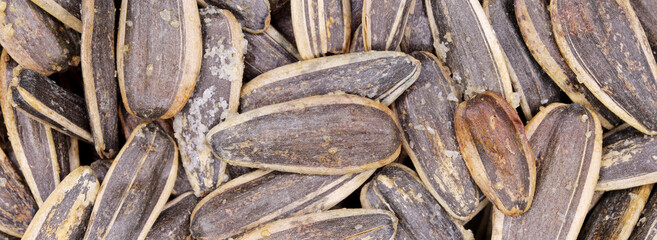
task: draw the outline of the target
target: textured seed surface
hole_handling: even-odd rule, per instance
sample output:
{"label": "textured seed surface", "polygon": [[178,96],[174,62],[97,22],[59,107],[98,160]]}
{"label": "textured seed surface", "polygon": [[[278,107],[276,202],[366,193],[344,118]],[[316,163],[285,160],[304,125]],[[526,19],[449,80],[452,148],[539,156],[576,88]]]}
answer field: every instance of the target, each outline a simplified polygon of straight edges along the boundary
{"label": "textured seed surface", "polygon": [[312,174],[340,174],[355,173],[377,168],[392,162],[399,155],[401,148],[401,135],[396,117],[389,109],[377,102],[357,96],[344,94],[309,97],[259,108],[229,119],[213,128],[208,134],[207,141],[218,158],[231,164],[256,168],[264,168],[282,171]]}
{"label": "textured seed surface", "polygon": [[192,191],[182,194],[176,198],[167,203],[148,234],[145,239],[184,239],[190,236],[189,224],[192,211],[200,199],[195,196]]}
{"label": "textured seed surface", "polygon": [[243,175],[224,184],[201,200],[192,213],[190,229],[194,238],[201,239],[226,239],[241,234],[262,224],[283,218],[318,211],[325,211],[344,199],[354,191],[371,176],[374,171],[368,171],[360,174],[323,176],[319,175],[308,175],[259,170]]}
{"label": "textured seed surface", "polygon": [[657,64],[648,44],[646,36],[634,11],[628,1],[614,1],[610,0],[594,1],[583,0],[569,1],[558,0],[551,2],[550,11],[556,41],[568,64],[576,74],[578,79],[606,106],[620,118],[635,128],[647,134],[657,134],[657,107],[654,103],[657,98]]}
{"label": "textured seed surface", "polygon": [[626,125],[622,125],[619,129],[609,133],[603,138],[603,151],[600,174],[596,190],[609,190],[624,189],[657,182],[657,137],[646,135]]}
{"label": "textured seed surface", "polygon": [[483,192],[503,214],[514,217],[525,212],[530,208],[534,194],[536,182],[536,167],[534,157],[525,133],[524,127],[516,111],[496,93],[487,91],[467,101],[460,103],[454,114],[454,126],[461,154],[474,180]]}
{"label": "textured seed surface", "polygon": [[222,9],[228,10],[232,12],[244,30],[251,33],[261,33],[267,29],[270,24],[271,17],[270,10],[270,0],[205,0],[209,5],[214,5]]}
{"label": "textured seed surface", "polygon": [[160,127],[153,123],[146,123],[138,126],[133,132],[117,156],[105,177],[98,196],[94,202],[94,206],[84,238],[89,239],[143,239],[150,229],[162,209],[172,190],[176,176],[178,161],[177,149],[173,139],[166,134]]}
{"label": "textured seed surface", "polygon": [[0,182],[3,186],[0,190],[0,231],[6,234],[16,237],[21,237],[24,233],[38,208],[37,204],[31,195],[27,186],[20,175],[19,171],[13,167],[10,161],[3,151],[0,150]]}
{"label": "textured seed surface", "polygon": [[598,177],[602,144],[602,130],[599,122],[595,116],[583,106],[575,104],[568,105],[560,104],[551,104],[535,116],[526,127],[526,133],[537,162],[537,185],[531,209],[517,217],[509,217],[494,209],[492,221],[493,227],[492,239],[576,239],[589,207]]}
{"label": "textured seed surface", "polygon": [[394,51],[398,49],[403,37],[404,33],[410,13],[417,0],[385,0],[381,1],[363,0],[362,27],[364,43],[364,47],[366,51],[374,50],[379,51]]}
{"label": "textured seed surface", "polygon": [[185,104],[192,93],[200,70],[202,55],[201,30],[196,1],[192,0],[183,0],[149,1],[130,0],[122,1],[117,42],[117,68],[120,89],[125,108],[131,114],[146,120],[165,119],[174,116]]}
{"label": "textured seed surface", "polygon": [[291,13],[291,8],[289,3],[286,6],[272,16],[272,26],[277,30],[290,42],[296,46],[295,38],[294,33],[292,22]]}
{"label": "textured seed surface", "polygon": [[657,236],[657,191],[652,191],[641,213],[640,217],[628,239],[633,240],[643,240],[652,239]]}
{"label": "textured seed surface", "polygon": [[244,80],[247,81],[252,79],[263,73],[278,67],[293,63],[299,61],[301,58],[295,46],[291,43],[273,27],[269,27],[266,31],[260,34],[255,34],[245,33],[244,36],[247,41],[247,49],[244,58]]}
{"label": "textured seed surface", "polygon": [[653,50],[653,54],[657,55],[657,2],[650,0],[630,0],[631,5],[636,12],[637,16],[642,24],[644,30],[650,44]]}
{"label": "textured seed surface", "polygon": [[81,0],[30,0],[35,4],[68,27],[74,29],[75,31],[82,32],[81,11]]}
{"label": "textured seed surface", "polygon": [[397,223],[397,219],[391,212],[375,209],[342,209],[304,215],[279,220],[265,225],[251,231],[237,238],[241,240],[270,239],[375,239],[393,239]]}
{"label": "textured seed surface", "polygon": [[433,45],[433,37],[425,5],[425,1],[421,0],[415,0],[414,6],[411,7],[406,25],[403,31],[403,35],[400,44],[400,50],[407,53],[411,53],[415,51],[427,51],[431,52],[434,50]]}
{"label": "textured seed surface", "polygon": [[355,31],[352,35],[352,38],[349,51],[351,53],[361,52],[365,52],[362,34],[362,25],[358,25],[358,26]]}
{"label": "textured seed surface", "polygon": [[634,227],[637,222],[650,194],[652,188],[652,184],[622,190],[606,192],[598,204],[589,215],[580,232],[578,239],[628,239]]}
{"label": "textured seed surface", "polygon": [[459,151],[453,124],[453,114],[460,100],[456,96],[452,81],[448,74],[445,66],[433,55],[427,52],[420,52],[412,55],[422,63],[422,70],[418,79],[395,103],[394,108],[404,132],[404,150],[407,152],[427,189],[438,201],[450,215],[459,220],[466,220],[473,217],[478,207],[482,204],[479,200],[483,195],[472,178]]}
{"label": "textured seed surface", "polygon": [[367,52],[338,55],[303,61],[274,69],[259,76],[247,83],[242,90],[240,102],[242,112],[251,110],[260,107],[306,97],[340,92],[357,95],[381,101],[385,105],[389,105],[409,86],[414,82],[420,71],[420,65],[418,61],[407,54],[396,52]]}
{"label": "textured seed surface", "polygon": [[347,53],[351,39],[350,0],[335,0],[331,1],[315,0],[290,0],[292,26],[294,33],[295,42],[301,58],[305,60],[320,57],[330,53],[334,54]]}
{"label": "textured seed surface", "polygon": [[88,166],[92,169],[92,170],[97,178],[98,178],[99,183],[103,181],[106,174],[111,166],[113,160],[97,160],[93,162]]}

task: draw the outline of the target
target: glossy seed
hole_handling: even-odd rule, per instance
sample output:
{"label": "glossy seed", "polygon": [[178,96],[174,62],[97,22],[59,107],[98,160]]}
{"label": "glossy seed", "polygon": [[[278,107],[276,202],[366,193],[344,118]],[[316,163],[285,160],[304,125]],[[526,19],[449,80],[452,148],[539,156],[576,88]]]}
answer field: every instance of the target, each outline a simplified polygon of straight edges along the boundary
{"label": "glossy seed", "polygon": [[291,0],[290,2],[292,23],[296,45],[302,59],[306,60],[323,56],[330,54],[337,54],[344,53],[348,51],[351,38],[351,17],[350,0]]}

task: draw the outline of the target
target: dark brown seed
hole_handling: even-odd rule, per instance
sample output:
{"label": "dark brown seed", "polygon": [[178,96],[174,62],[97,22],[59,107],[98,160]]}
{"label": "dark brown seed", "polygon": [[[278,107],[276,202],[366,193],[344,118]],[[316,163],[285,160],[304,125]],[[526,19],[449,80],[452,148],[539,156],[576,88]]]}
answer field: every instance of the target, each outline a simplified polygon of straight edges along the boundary
{"label": "dark brown seed", "polygon": [[600,201],[598,205],[594,208],[585,222],[579,234],[578,239],[586,240],[591,239],[628,239],[635,225],[639,219],[641,211],[643,210],[651,191],[653,184],[633,188],[615,191],[606,192]]}
{"label": "dark brown seed", "polygon": [[339,92],[358,95],[379,101],[385,105],[390,105],[407,88],[417,79],[420,71],[420,62],[406,54],[397,52],[366,52],[362,53],[345,54],[302,61],[277,68],[261,75],[244,85],[241,95],[240,103],[242,112],[248,111],[264,106],[302,98]]}
{"label": "dark brown seed", "polygon": [[113,162],[104,180],[99,193],[96,199],[84,239],[144,239],[169,197],[174,185],[178,164],[177,148],[173,139],[154,123],[145,123],[138,126],[133,132]]}
{"label": "dark brown seed", "polygon": [[634,11],[628,1],[598,0],[594,1],[584,0],[555,0],[550,3],[550,10],[554,34],[557,43],[566,61],[577,76],[578,81],[582,82],[606,107],[630,125],[644,133],[653,135],[657,133],[657,107],[654,103],[657,99],[657,64],[648,44],[646,36]]}
{"label": "dark brown seed", "polygon": [[0,232],[16,237],[21,237],[24,233],[38,208],[37,204],[31,195],[27,186],[24,182],[18,171],[12,165],[10,161],[2,150],[0,150],[0,182],[2,186],[0,189]]}
{"label": "dark brown seed", "polygon": [[657,136],[652,136],[646,135],[633,128],[628,125],[622,125],[611,132],[607,133],[603,140],[603,152],[599,179],[595,190],[604,191],[623,189],[634,187],[657,182],[657,141]]}
{"label": "dark brown seed", "polygon": [[657,1],[651,0],[630,0],[631,5],[636,12],[638,18],[642,24],[644,30],[650,45],[651,45],[653,54],[657,56]]}
{"label": "dark brown seed", "polygon": [[[178,167],[177,174],[173,189],[171,194],[174,196],[177,196],[184,193],[191,191],[193,191],[193,189],[189,181],[186,173],[184,167]],[[227,181],[226,176],[224,173],[224,177],[223,182]]]}
{"label": "dark brown seed", "polygon": [[340,202],[354,191],[372,175],[373,170],[358,174],[325,176],[321,175],[309,175],[259,170],[241,176],[222,185],[203,199],[195,208],[191,217],[191,227],[192,237],[199,239],[226,239],[241,234],[260,225],[282,218],[314,212],[327,210]]}
{"label": "dark brown seed", "polygon": [[269,0],[269,1],[271,12],[276,12],[280,10],[284,7],[289,3],[289,0]]}
{"label": "dark brown seed", "polygon": [[602,197],[603,196],[605,192],[603,191],[595,191],[591,202],[589,206],[589,212],[593,209]]}
{"label": "dark brown seed", "polygon": [[393,108],[397,115],[405,135],[403,145],[420,177],[428,190],[451,216],[461,221],[466,221],[473,217],[477,210],[483,203],[479,201],[483,195],[473,180],[460,154],[453,125],[454,113],[459,102],[454,91],[452,80],[449,76],[447,68],[432,54],[428,52],[416,52],[411,55],[421,62],[422,70],[417,81],[398,98]]}
{"label": "dark brown seed", "polygon": [[242,76],[244,67],[243,58],[246,48],[246,44],[239,24],[233,15],[228,11],[210,5],[199,12],[204,22],[202,26],[204,55],[202,67],[195,89],[184,108],[174,117],[174,128],[175,136],[180,148],[181,159],[191,185],[195,192],[196,196],[203,196],[215,189],[223,181],[226,164],[213,156],[212,150],[205,142],[205,137],[211,127],[216,125],[225,120],[228,116],[236,114],[239,106],[239,93],[242,86]]}
{"label": "dark brown seed", "polygon": [[52,80],[38,72],[27,69],[19,70],[18,68],[14,70],[14,78],[11,83],[10,88],[10,96],[15,107],[23,111],[39,122],[53,127],[60,131],[73,137],[77,137],[88,142],[93,142],[93,138],[90,131],[90,124],[84,98],[77,95],[59,86]]}
{"label": "dark brown seed", "polygon": [[341,174],[356,173],[378,168],[395,160],[401,151],[401,135],[397,120],[393,113],[386,107],[377,102],[357,96],[344,94],[309,97],[259,108],[233,117],[211,129],[206,140],[211,146],[216,157],[231,164],[255,168],[263,168],[291,172],[310,174]]}
{"label": "dark brown seed", "polygon": [[104,160],[100,159],[91,163],[90,166],[94,173],[98,179],[99,182],[102,182],[111,165],[113,160]]}
{"label": "dark brown seed", "polygon": [[191,192],[187,192],[180,195],[176,198],[167,203],[148,234],[145,239],[154,240],[163,240],[167,239],[171,240],[176,239],[188,239],[191,235],[189,227],[191,212],[200,200]]}
{"label": "dark brown seed", "polygon": [[[296,46],[295,38],[293,29],[290,4],[288,3],[278,12],[274,13],[272,21],[272,26],[277,30],[292,44]],[[353,29],[353,24],[352,27]]]}
{"label": "dark brown seed", "polygon": [[657,190],[656,192],[653,186],[653,189],[647,202],[643,209],[642,213],[629,238],[631,240],[645,240],[654,239],[657,235]]}
{"label": "dark brown seed", "polygon": [[57,72],[64,71],[73,66],[77,66],[80,62],[79,53],[80,35],[73,30],[66,28],[63,24],[53,18],[33,3],[26,0],[8,0],[0,4],[0,14],[2,33],[0,33],[0,43],[13,59],[26,69],[31,69],[47,75]]}
{"label": "dark brown seed", "polygon": [[228,164],[226,170],[226,174],[228,175],[229,179],[233,179],[250,172],[254,171],[256,169],[240,166],[232,165]]}
{"label": "dark brown seed", "polygon": [[537,185],[531,209],[518,217],[509,217],[494,209],[492,221],[493,227],[493,240],[502,239],[576,239],[589,208],[594,192],[594,188],[597,183],[602,145],[602,130],[597,117],[588,109],[580,105],[574,104],[568,105],[555,103],[548,106],[537,114],[526,126],[526,133],[537,162]]}
{"label": "dark brown seed", "polygon": [[201,31],[199,13],[196,0],[132,1],[122,1],[117,42],[117,64],[119,84],[122,97],[126,110],[133,115],[146,120],[163,119],[171,118],[182,109],[194,89],[200,69],[202,57],[202,50]]}
{"label": "dark brown seed", "polygon": [[543,70],[539,64],[534,60],[526,46],[519,30],[514,12],[514,0],[485,0],[483,5],[484,9],[490,20],[491,24],[508,59],[508,63],[507,67],[513,72],[510,75],[514,87],[520,96],[520,107],[525,117],[529,119],[539,111],[539,107],[555,102],[559,102],[561,93],[558,87]]}
{"label": "dark brown seed", "polygon": [[358,34],[362,34],[362,30],[360,29],[356,29],[357,26],[361,26],[362,20],[362,10],[364,2],[364,0],[351,0],[350,2],[351,14],[351,24],[350,22],[351,30],[351,34],[352,36],[358,33]]}
{"label": "dark brown seed", "polygon": [[365,52],[363,40],[362,35],[362,25],[358,25],[358,26],[354,33],[353,33],[349,52],[352,53],[361,52]]}
{"label": "dark brown seed", "polygon": [[348,51],[351,38],[351,17],[350,0],[290,0],[291,11],[291,15],[296,45],[302,59],[306,60],[324,56],[328,54],[337,54],[344,53]]}
{"label": "dark brown seed", "polygon": [[410,53],[417,51],[424,51],[433,52],[433,37],[429,23],[425,6],[425,2],[422,0],[415,0],[415,4],[411,8],[409,14],[408,21],[404,30],[400,44],[400,48],[403,52]]}
{"label": "dark brown seed", "polygon": [[22,238],[26,240],[47,239],[80,239],[83,237],[87,222],[90,216],[94,201],[100,187],[100,184],[90,167],[85,166],[77,168],[73,171],[65,178],[62,181],[53,192],[40,207],[30,224]]}
{"label": "dark brown seed", "polygon": [[552,26],[548,9],[549,1],[539,0],[515,0],[515,13],[518,25],[526,45],[537,62],[559,87],[573,102],[591,108],[599,114],[601,125],[609,130],[623,122],[610,111],[581,83],[577,81],[576,77],[564,60],[558,48],[552,33]]}
{"label": "dark brown seed", "polygon": [[[132,132],[138,125],[148,121],[145,121],[128,113],[123,107],[119,106],[119,122],[121,123],[124,136],[130,136]],[[156,123],[168,134],[173,137],[174,136],[173,129],[173,123],[172,119],[158,119],[154,121]]]}
{"label": "dark brown seed", "polygon": [[360,197],[363,208],[374,208],[388,210],[394,213],[399,220],[397,231],[397,239],[473,239],[472,233],[453,221],[449,215],[431,195],[424,187],[417,175],[409,168],[399,164],[393,163],[381,170],[368,184],[363,187]]}
{"label": "dark brown seed", "polygon": [[62,177],[67,175],[69,170],[79,166],[79,159],[77,138],[71,138],[33,119],[23,112],[12,107],[8,92],[11,79],[15,77],[14,72],[20,72],[20,66],[8,56],[6,52],[2,53],[0,64],[0,96],[4,96],[0,100],[4,121],[12,147],[22,174],[36,201],[40,205],[56,187]]}
{"label": "dark brown seed", "polygon": [[115,76],[116,72],[115,49],[115,40],[114,36],[115,26],[115,15],[116,9],[113,1],[101,0],[82,0],[82,36],[81,57],[86,103],[93,140],[96,151],[101,157],[108,159],[113,158],[120,149],[118,123],[118,83]]}
{"label": "dark brown seed", "polygon": [[284,36],[279,33],[274,27],[269,27],[266,31],[260,34],[255,34],[245,33],[244,37],[247,41],[247,49],[244,58],[244,81],[248,81],[263,73],[278,67],[293,63],[299,61],[301,58],[295,46],[286,40]]}
{"label": "dark brown seed", "polygon": [[366,51],[374,50],[379,51],[394,51],[398,49],[404,33],[410,12],[414,5],[416,0],[386,0],[380,1],[364,0],[363,4],[362,23],[362,31],[364,42],[364,47]]}
{"label": "dark brown seed", "polygon": [[248,232],[236,239],[245,240],[270,239],[333,239],[337,240],[342,239],[373,239],[390,240],[394,239],[397,223],[397,219],[391,212],[375,209],[339,209],[287,218],[270,223]]}
{"label": "dark brown seed", "polygon": [[460,103],[454,114],[454,127],[460,150],[467,167],[473,178],[484,194],[500,211],[506,215],[514,217],[526,212],[530,207],[533,199],[536,182],[536,167],[533,153],[526,136],[524,126],[516,111],[500,96],[493,92],[487,91],[467,101]]}
{"label": "dark brown seed", "polygon": [[[35,4],[47,12],[58,20],[63,23],[68,27],[72,28],[78,32],[82,32],[83,25],[81,21],[81,4],[82,0],[30,0]],[[106,1],[109,2],[114,3],[111,1]]]}
{"label": "dark brown seed", "polygon": [[480,4],[471,0],[461,0],[457,1],[447,0],[426,0],[425,5],[433,37],[433,44],[438,57],[451,69],[452,76],[457,86],[457,92],[463,94],[464,99],[468,99],[478,93],[488,90],[493,91],[504,96],[507,101],[514,102],[512,86],[503,51],[485,14]]}
{"label": "dark brown seed", "polygon": [[243,30],[254,34],[261,33],[269,27],[271,18],[270,9],[270,0],[203,0],[207,3],[232,12],[242,27]]}

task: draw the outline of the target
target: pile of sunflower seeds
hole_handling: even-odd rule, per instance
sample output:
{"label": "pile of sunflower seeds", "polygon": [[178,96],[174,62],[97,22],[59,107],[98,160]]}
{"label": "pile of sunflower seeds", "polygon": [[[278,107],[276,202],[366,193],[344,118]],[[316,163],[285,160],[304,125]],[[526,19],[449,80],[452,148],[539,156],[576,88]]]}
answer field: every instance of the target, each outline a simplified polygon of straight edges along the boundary
{"label": "pile of sunflower seeds", "polygon": [[0,121],[0,239],[544,239],[654,239],[657,234],[657,139],[657,62],[657,0],[331,0],[0,0]]}

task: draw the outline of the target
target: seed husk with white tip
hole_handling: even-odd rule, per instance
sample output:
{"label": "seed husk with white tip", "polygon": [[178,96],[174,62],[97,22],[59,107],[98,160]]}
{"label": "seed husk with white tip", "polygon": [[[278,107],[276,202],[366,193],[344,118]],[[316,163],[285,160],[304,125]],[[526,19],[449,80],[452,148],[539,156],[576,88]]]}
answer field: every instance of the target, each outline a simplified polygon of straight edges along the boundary
{"label": "seed husk with white tip", "polygon": [[[35,4],[51,15],[58,20],[63,23],[68,27],[73,29],[78,32],[82,32],[83,25],[81,19],[81,4],[82,0],[30,0]],[[106,1],[109,2],[114,3],[111,1]]]}
{"label": "seed husk with white tip", "polygon": [[296,45],[302,59],[306,60],[324,56],[328,54],[340,54],[348,51],[351,38],[351,16],[350,0],[330,0],[326,1],[314,0],[291,0],[290,2],[292,23]]}
{"label": "seed husk with white tip", "polygon": [[364,42],[364,50],[369,51],[373,50],[380,51],[394,51],[398,49],[402,39],[411,10],[414,6],[417,0],[385,0],[383,1],[363,0],[362,27],[362,31]]}

